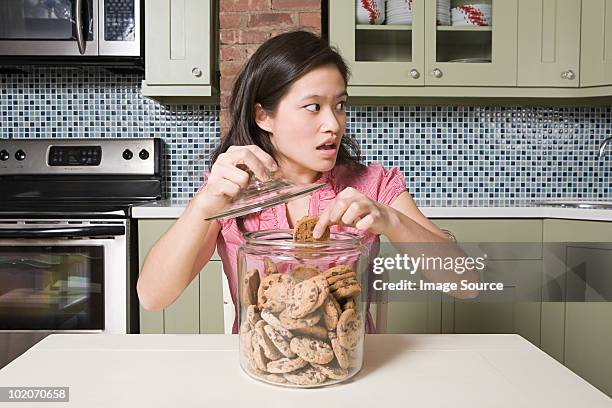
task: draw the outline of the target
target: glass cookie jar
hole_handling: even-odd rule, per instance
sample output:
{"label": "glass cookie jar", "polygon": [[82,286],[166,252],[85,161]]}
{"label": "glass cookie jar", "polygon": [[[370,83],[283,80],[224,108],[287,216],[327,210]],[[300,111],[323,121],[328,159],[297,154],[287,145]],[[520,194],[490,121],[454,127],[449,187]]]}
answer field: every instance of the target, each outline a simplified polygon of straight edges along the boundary
{"label": "glass cookie jar", "polygon": [[362,368],[365,313],[363,300],[365,285],[360,282],[368,260],[368,251],[357,235],[345,232],[331,232],[329,240],[305,243],[293,242],[293,230],[268,230],[244,233],[245,243],[238,249],[240,365],[247,374],[258,380],[281,386],[306,388],[326,386],[345,381],[355,375]]}

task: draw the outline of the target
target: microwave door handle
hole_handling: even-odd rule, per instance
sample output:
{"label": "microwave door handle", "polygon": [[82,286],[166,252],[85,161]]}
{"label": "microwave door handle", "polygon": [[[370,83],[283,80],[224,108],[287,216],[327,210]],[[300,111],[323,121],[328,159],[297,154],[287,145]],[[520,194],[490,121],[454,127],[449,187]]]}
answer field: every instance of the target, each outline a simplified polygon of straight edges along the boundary
{"label": "microwave door handle", "polygon": [[99,238],[113,236],[121,236],[126,234],[125,227],[116,225],[103,225],[99,226],[60,227],[21,228],[4,228],[0,229],[0,239],[21,239],[25,238],[30,239],[61,238]]}
{"label": "microwave door handle", "polygon": [[81,55],[85,54],[86,48],[86,42],[84,34],[83,13],[83,2],[86,0],[76,0],[75,12],[76,14],[76,29],[77,43],[79,51]]}

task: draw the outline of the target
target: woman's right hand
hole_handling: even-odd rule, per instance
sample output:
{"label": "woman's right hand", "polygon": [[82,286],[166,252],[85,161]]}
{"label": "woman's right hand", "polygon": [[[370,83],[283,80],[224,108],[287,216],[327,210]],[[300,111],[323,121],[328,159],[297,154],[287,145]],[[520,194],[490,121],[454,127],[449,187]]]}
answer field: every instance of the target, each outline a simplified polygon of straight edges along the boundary
{"label": "woman's right hand", "polygon": [[226,209],[240,191],[248,186],[250,177],[248,172],[242,169],[237,165],[246,165],[260,181],[265,181],[269,179],[266,170],[274,173],[278,168],[274,158],[256,145],[246,145],[244,146],[230,146],[227,151],[219,155],[212,167],[205,186],[194,198],[199,209],[203,212],[205,217],[210,217]]}

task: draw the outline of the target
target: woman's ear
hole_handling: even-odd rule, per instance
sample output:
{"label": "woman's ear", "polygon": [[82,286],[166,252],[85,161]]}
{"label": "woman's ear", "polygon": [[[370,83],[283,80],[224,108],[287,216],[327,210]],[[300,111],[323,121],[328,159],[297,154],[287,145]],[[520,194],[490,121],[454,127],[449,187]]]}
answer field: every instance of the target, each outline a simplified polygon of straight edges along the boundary
{"label": "woman's ear", "polygon": [[272,132],[272,119],[268,113],[264,110],[260,103],[255,103],[255,120],[258,126],[262,129],[270,133]]}

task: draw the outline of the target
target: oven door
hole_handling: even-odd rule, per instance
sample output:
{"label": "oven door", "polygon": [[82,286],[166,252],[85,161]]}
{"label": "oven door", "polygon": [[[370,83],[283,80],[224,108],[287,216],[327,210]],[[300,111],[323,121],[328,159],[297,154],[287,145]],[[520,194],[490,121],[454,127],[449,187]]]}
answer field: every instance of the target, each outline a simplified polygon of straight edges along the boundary
{"label": "oven door", "polygon": [[126,220],[92,222],[63,220],[54,222],[47,221],[17,222],[0,221],[0,367],[12,360],[48,334],[57,332],[100,333],[127,333],[127,265]]}
{"label": "oven door", "polygon": [[1,0],[0,5],[0,55],[9,56],[78,56],[82,55],[95,56],[99,54],[98,43],[98,28],[99,0]]}

